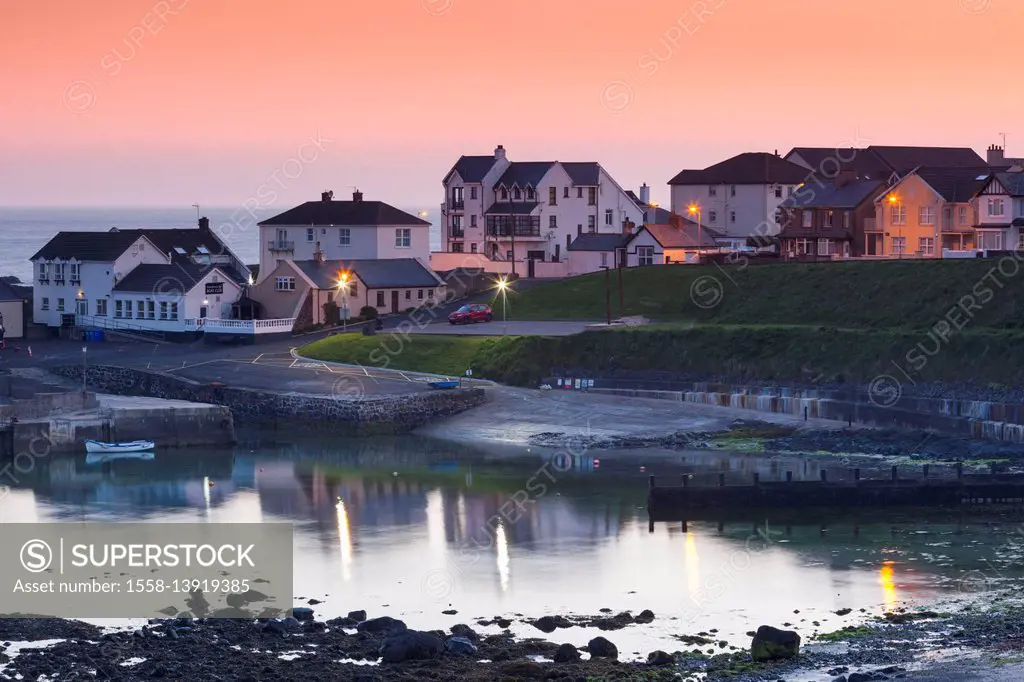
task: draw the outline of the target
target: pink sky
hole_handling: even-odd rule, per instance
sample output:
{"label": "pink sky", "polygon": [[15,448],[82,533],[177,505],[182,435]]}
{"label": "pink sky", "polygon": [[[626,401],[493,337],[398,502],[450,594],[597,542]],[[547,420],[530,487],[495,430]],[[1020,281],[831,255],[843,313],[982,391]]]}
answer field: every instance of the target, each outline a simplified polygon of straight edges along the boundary
{"label": "pink sky", "polygon": [[[1011,51],[1016,28],[1024,27],[1024,1],[1007,0],[646,0],[642,2],[521,0],[513,4],[473,0],[390,0],[368,3],[315,0],[105,0],[101,2],[5,2],[0,17],[0,81],[7,86],[0,118],[0,205],[235,205],[278,171],[283,204],[300,203],[328,188],[343,196],[356,184],[369,197],[404,206],[434,207],[442,201],[440,181],[460,154],[486,154],[502,143],[514,160],[599,160],[626,188],[650,183],[654,199],[667,202],[667,179],[685,167],[703,167],[743,151],[787,151],[794,146],[901,144],[972,146],[980,152],[1007,132],[1008,153],[1024,157],[1024,130],[1019,123],[1024,101]],[[318,134],[325,142],[300,150],[306,161],[285,163]]]}

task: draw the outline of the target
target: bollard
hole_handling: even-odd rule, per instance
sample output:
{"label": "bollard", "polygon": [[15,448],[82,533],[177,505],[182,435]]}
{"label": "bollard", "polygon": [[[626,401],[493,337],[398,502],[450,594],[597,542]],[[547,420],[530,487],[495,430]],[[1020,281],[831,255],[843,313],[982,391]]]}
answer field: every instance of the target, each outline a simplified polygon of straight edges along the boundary
{"label": "bollard", "polygon": [[725,474],[719,474],[719,486],[724,488],[725,484]]}
{"label": "bollard", "polygon": [[690,476],[688,474],[684,474],[682,477],[682,485],[683,487],[687,487]]}
{"label": "bollard", "polygon": [[753,477],[753,483],[755,487],[759,486],[759,473],[754,472]]}
{"label": "bollard", "polygon": [[791,471],[787,471],[786,474],[786,482],[792,482],[793,478],[793,472]]}
{"label": "bollard", "polygon": [[963,477],[963,467],[962,463],[957,463],[955,469],[956,467],[956,474],[958,479],[962,479]]}
{"label": "bollard", "polygon": [[923,465],[923,478],[926,479],[929,477],[929,466],[930,465],[927,464]]}
{"label": "bollard", "polygon": [[652,489],[655,487],[655,476],[650,474],[649,479],[649,488]]}
{"label": "bollard", "polygon": [[898,479],[897,466],[892,466],[891,473],[891,477],[892,481],[897,481]]}
{"label": "bollard", "polygon": [[808,408],[806,405],[804,408],[804,420],[807,421],[808,419]]}
{"label": "bollard", "polygon": [[688,524],[687,520],[683,520],[682,523],[682,532],[686,533],[687,531],[688,533]]}
{"label": "bollard", "polygon": [[827,482],[827,470],[821,470],[820,473],[820,477],[822,482]]}
{"label": "bollard", "polygon": [[859,468],[855,468],[854,471],[854,479],[855,481],[859,481],[861,477],[861,471]]}

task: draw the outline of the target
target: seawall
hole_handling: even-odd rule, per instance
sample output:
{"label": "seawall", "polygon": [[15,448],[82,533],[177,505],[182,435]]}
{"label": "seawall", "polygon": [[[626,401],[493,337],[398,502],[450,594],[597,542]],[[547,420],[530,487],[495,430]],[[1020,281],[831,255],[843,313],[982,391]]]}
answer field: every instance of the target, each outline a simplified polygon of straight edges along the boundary
{"label": "seawall", "polygon": [[[484,389],[474,388],[425,392],[386,396],[351,398],[275,392],[237,387],[203,384],[165,373],[123,367],[98,365],[88,367],[88,384],[92,390],[124,396],[145,396],[226,406],[237,422],[272,427],[291,428],[297,424],[319,432],[361,435],[404,433],[423,425],[482,404],[485,399]],[[52,373],[81,380],[82,367],[74,365],[53,367]]]}

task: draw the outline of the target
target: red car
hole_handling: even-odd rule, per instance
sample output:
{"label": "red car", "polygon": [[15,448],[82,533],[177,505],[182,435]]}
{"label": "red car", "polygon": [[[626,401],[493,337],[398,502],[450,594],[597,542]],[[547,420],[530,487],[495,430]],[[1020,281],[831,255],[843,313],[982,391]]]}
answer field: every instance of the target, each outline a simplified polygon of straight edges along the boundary
{"label": "red car", "polygon": [[448,318],[450,324],[465,324],[479,322],[489,322],[493,319],[493,315],[491,307],[485,304],[474,304],[470,305],[465,305],[450,314]]}

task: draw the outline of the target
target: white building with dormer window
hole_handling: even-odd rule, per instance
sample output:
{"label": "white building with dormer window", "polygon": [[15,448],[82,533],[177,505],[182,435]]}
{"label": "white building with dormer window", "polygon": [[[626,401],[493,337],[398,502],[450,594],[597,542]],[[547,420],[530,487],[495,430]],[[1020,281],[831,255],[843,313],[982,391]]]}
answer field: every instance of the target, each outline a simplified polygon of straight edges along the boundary
{"label": "white building with dormer window", "polygon": [[445,252],[477,254],[490,261],[565,261],[569,244],[580,234],[622,233],[625,224],[639,225],[643,223],[644,211],[598,162],[510,161],[503,146],[498,144],[492,156],[462,156],[443,180],[445,200],[441,207],[443,219],[442,240]]}
{"label": "white building with dormer window", "polygon": [[981,190],[974,197],[977,220],[975,227],[977,248],[985,250],[1024,250],[1024,172],[994,172],[987,177]]}

